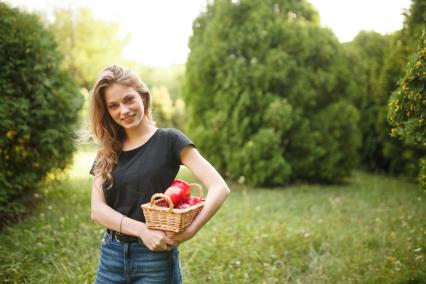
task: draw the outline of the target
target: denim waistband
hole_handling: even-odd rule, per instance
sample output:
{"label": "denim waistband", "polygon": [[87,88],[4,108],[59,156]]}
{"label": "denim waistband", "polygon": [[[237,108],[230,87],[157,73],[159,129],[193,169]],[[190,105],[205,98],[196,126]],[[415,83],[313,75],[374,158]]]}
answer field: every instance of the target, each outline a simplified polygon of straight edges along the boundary
{"label": "denim waistband", "polygon": [[142,240],[139,238],[138,237],[125,234],[121,233],[108,229],[107,228],[107,233],[111,236],[112,240],[115,240],[121,243],[142,243]]}

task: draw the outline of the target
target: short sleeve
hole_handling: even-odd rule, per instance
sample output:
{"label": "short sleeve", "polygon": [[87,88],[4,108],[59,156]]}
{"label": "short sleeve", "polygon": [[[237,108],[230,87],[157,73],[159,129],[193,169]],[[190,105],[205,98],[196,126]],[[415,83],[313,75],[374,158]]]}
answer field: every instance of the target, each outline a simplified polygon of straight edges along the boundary
{"label": "short sleeve", "polygon": [[180,159],[180,154],[183,149],[187,146],[190,145],[196,148],[196,145],[183,133],[180,130],[176,129],[171,129],[172,135],[172,150],[174,155],[179,162],[181,162]]}

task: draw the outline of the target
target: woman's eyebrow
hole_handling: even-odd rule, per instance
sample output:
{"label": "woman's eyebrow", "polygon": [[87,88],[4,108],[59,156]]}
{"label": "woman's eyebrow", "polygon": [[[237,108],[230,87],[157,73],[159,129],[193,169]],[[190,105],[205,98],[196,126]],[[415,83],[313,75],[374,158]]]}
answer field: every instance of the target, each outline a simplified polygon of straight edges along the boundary
{"label": "woman's eyebrow", "polygon": [[117,102],[112,100],[107,102],[108,105],[114,104]]}
{"label": "woman's eyebrow", "polygon": [[[128,94],[124,96],[123,99],[124,100],[130,97],[134,97],[134,94]],[[110,101],[106,103],[109,105],[110,104],[113,104],[117,102],[113,100]]]}

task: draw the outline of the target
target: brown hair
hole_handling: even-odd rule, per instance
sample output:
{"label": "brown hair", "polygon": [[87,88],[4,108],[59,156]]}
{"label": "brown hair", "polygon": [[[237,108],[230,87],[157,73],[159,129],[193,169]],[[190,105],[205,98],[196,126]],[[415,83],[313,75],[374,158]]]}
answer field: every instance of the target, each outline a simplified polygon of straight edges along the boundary
{"label": "brown hair", "polygon": [[113,183],[113,179],[111,173],[114,167],[117,163],[118,156],[121,150],[123,141],[125,137],[125,130],[113,120],[110,115],[107,108],[104,97],[107,88],[115,84],[131,87],[139,93],[144,103],[144,112],[148,119],[152,122],[151,107],[151,102],[149,89],[136,73],[129,69],[118,65],[113,65],[104,69],[99,75],[91,92],[89,103],[89,123],[92,137],[99,146],[96,158],[96,162],[93,171],[96,177],[100,175],[105,183],[106,182],[110,188]]}

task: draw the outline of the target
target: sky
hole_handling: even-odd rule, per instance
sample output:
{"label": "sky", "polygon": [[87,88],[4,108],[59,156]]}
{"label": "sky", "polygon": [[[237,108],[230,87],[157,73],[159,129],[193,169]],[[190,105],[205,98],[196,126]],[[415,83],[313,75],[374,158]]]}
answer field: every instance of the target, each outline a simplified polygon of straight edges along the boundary
{"label": "sky", "polygon": [[[24,8],[30,11],[40,11],[49,16],[55,8],[87,7],[92,9],[94,18],[119,23],[121,29],[119,33],[123,36],[130,33],[131,39],[124,52],[124,56],[149,66],[166,68],[174,64],[184,64],[189,53],[188,40],[192,32],[192,21],[205,9],[207,0],[81,0],[6,0],[11,6]],[[322,26],[331,28],[341,42],[351,41],[361,30],[375,31],[385,35],[402,28],[403,20],[402,12],[410,6],[411,0],[307,0],[319,11]]]}

